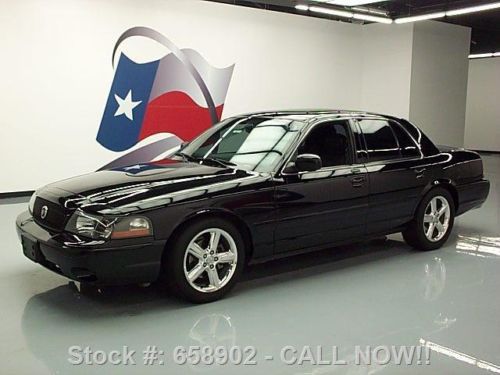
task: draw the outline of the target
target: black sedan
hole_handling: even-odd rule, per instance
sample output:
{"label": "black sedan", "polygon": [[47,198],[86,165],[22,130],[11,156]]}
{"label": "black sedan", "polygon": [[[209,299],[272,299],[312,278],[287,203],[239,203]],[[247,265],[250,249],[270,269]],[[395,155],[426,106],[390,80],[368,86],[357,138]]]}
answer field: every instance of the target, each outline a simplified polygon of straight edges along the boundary
{"label": "black sedan", "polygon": [[346,242],[400,232],[410,246],[422,250],[438,249],[448,238],[456,216],[479,206],[487,199],[490,183],[484,179],[482,160],[477,153],[458,148],[436,147],[422,131],[404,119],[369,113],[345,111],[285,111],[256,113],[229,118],[215,125],[182,148],[169,159],[92,173],[48,185],[38,190],[30,200],[29,210],[17,218],[17,227],[25,256],[49,269],[77,281],[101,284],[143,283],[157,281],[169,286],[184,298],[194,302],[208,302],[222,297],[234,286],[247,262],[256,260],[260,261],[306,250],[319,249]]}

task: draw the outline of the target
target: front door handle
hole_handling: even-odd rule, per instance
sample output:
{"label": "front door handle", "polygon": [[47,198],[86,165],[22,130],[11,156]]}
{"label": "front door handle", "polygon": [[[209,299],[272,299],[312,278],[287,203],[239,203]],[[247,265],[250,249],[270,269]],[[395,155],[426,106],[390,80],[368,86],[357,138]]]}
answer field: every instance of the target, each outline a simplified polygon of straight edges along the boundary
{"label": "front door handle", "polygon": [[360,187],[364,184],[366,180],[366,176],[360,168],[354,167],[352,169],[351,167],[351,172],[353,175],[350,179],[351,182],[353,187]]}
{"label": "front door handle", "polygon": [[363,175],[358,175],[360,176],[355,176],[350,179],[353,186],[354,187],[360,187],[365,183],[366,179],[367,178]]}

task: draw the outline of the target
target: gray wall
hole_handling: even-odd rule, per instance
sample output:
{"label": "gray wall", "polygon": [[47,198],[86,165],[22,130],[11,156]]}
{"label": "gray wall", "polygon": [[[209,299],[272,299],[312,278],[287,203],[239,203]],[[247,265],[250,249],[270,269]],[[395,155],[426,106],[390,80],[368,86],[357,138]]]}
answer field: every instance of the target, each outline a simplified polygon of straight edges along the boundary
{"label": "gray wall", "polygon": [[471,60],[469,64],[469,78],[467,98],[466,124],[465,139],[465,146],[472,149],[490,151],[500,151],[500,57],[498,58],[491,58]]}
{"label": "gray wall", "polygon": [[410,96],[410,120],[423,129],[435,143],[456,146],[463,146],[465,126],[465,112],[467,89],[468,63],[468,57],[470,42],[470,28],[433,21],[414,23],[412,68]]}

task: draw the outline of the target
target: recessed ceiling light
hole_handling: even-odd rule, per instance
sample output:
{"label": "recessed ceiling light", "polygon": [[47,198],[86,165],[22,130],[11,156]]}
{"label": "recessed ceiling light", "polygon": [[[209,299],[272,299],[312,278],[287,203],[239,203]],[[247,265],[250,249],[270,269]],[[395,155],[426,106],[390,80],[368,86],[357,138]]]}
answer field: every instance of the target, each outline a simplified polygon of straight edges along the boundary
{"label": "recessed ceiling light", "polygon": [[348,18],[352,18],[353,17],[353,13],[351,12],[339,10],[328,8],[322,7],[312,6],[308,9],[312,12],[314,12],[324,14],[331,15]]}
{"label": "recessed ceiling light", "polygon": [[309,7],[309,11],[323,14],[353,19],[363,20],[371,22],[375,22],[389,24],[393,22],[393,20],[389,18],[384,17],[380,17],[364,14],[355,13],[346,11],[322,7],[312,6]]}
{"label": "recessed ceiling light", "polygon": [[447,11],[446,14],[448,16],[454,16],[459,15],[476,12],[494,9],[500,8],[500,2],[495,2],[497,3],[493,3],[476,6],[465,8]]}
{"label": "recessed ceiling light", "polygon": [[388,1],[386,0],[314,0],[314,1],[331,4],[333,5],[344,6],[349,6],[347,7],[362,5],[370,4],[384,1]]}
{"label": "recessed ceiling light", "polygon": [[422,15],[407,17],[399,18],[395,20],[395,23],[399,24],[418,21],[433,19],[435,19],[445,17],[446,13],[444,12],[440,12],[438,13],[434,13]]}
{"label": "recessed ceiling light", "polygon": [[393,21],[392,19],[384,17],[379,17],[371,15],[362,14],[354,13],[353,16],[354,19],[362,20],[371,22],[375,22],[387,24],[391,24]]}
{"label": "recessed ceiling light", "polygon": [[385,11],[373,8],[365,7],[352,7],[352,10],[355,11],[363,12],[368,13],[375,14],[383,16],[387,16],[388,13]]}
{"label": "recessed ceiling light", "polygon": [[500,53],[496,52],[498,53],[488,53],[472,54],[468,55],[469,59],[485,58],[492,57],[496,57],[500,55]]}
{"label": "recessed ceiling light", "polygon": [[494,2],[496,3],[485,4],[466,8],[451,10],[443,12],[434,13],[414,16],[399,18],[395,20],[396,24],[425,20],[440,18],[447,16],[456,16],[464,14],[496,9],[500,9],[500,2]]}

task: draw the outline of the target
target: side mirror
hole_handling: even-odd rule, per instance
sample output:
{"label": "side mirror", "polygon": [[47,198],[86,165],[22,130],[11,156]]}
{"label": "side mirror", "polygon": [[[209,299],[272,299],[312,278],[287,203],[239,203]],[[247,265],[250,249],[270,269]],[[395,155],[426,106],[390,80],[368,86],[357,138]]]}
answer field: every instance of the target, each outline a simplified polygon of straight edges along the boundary
{"label": "side mirror", "polygon": [[185,148],[189,143],[190,142],[185,141],[181,143],[179,150],[181,150]]}
{"label": "side mirror", "polygon": [[300,154],[302,155],[298,155],[295,161],[295,165],[296,169],[300,172],[305,171],[314,171],[318,170],[322,168],[322,162],[320,156],[319,156],[315,154]]}

